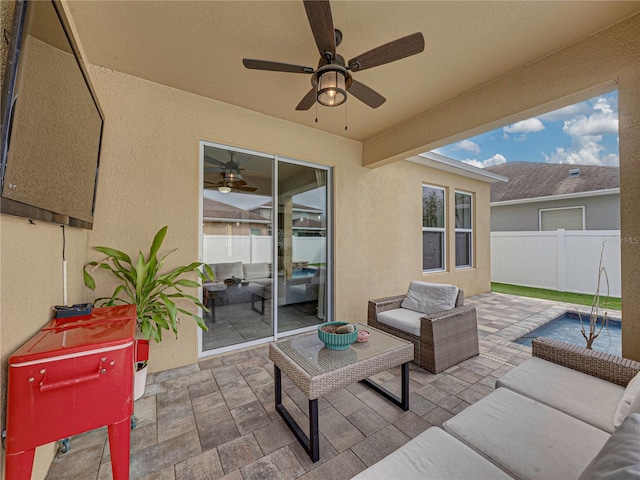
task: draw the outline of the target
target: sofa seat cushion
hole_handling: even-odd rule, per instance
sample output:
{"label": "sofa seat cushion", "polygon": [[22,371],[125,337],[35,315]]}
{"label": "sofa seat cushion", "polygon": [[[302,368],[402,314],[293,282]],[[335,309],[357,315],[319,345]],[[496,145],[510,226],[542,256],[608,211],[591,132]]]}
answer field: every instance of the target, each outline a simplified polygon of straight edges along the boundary
{"label": "sofa seat cushion", "polygon": [[509,476],[474,451],[439,428],[433,427],[427,430],[391,454],[354,477],[354,480],[377,479],[381,480],[398,479],[409,479],[458,480],[471,479],[475,480],[490,479],[509,479]]}
{"label": "sofa seat cushion", "polygon": [[611,436],[600,451],[580,476],[578,480],[611,480],[640,478],[640,414],[633,413],[628,415],[622,423]]}
{"label": "sofa seat cushion", "polygon": [[577,479],[585,467],[596,455],[609,438],[610,434],[555,409],[505,388],[498,388],[494,392],[468,407],[451,419],[444,423],[443,429],[498,465],[509,474],[518,478],[529,479]]}
{"label": "sofa seat cushion", "polygon": [[411,281],[408,292],[400,307],[426,314],[431,314],[449,310],[455,307],[456,299],[458,295],[458,288],[453,285]]}
{"label": "sofa seat cushion", "polygon": [[268,262],[261,262],[259,263],[247,263],[243,264],[243,270],[244,280],[250,281],[258,279],[265,279],[271,277],[271,264]]}
{"label": "sofa seat cushion", "polygon": [[614,432],[614,413],[624,393],[624,388],[609,382],[545,360],[534,357],[526,361],[497,380],[496,387],[504,387],[538,401],[610,433]]}
{"label": "sofa seat cushion", "polygon": [[231,262],[229,263],[217,263],[211,265],[215,275],[216,281],[222,281],[233,277],[239,279],[243,279],[244,272],[242,262]]}
{"label": "sofa seat cushion", "polygon": [[377,321],[388,326],[398,329],[420,338],[421,323],[420,318],[425,314],[404,308],[395,309],[384,311],[377,314]]}

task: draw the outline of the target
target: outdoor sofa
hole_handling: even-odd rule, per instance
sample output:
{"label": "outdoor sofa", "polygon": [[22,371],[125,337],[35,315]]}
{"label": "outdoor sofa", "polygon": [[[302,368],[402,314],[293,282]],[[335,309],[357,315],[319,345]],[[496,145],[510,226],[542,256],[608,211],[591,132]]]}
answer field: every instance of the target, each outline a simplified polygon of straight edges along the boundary
{"label": "outdoor sofa", "polygon": [[496,479],[505,478],[565,480],[626,479],[640,478],[640,363],[630,360],[545,338],[539,338],[533,341],[533,357],[500,378],[496,383],[496,390],[444,423],[443,429],[432,427],[377,463],[360,473],[356,479]]}
{"label": "outdoor sofa", "polygon": [[[217,282],[233,279],[244,284],[257,284],[263,287],[260,296],[270,300],[272,294],[273,276],[272,264],[268,262],[247,263],[240,261],[235,262],[215,263],[209,265],[212,269]],[[317,300],[319,296],[319,287],[321,280],[322,267],[318,267],[315,275],[286,279],[279,273],[278,278],[279,297],[278,305],[286,305]],[[249,301],[251,297],[235,294],[232,288],[231,294],[224,297],[227,303],[239,303]],[[296,265],[301,265],[301,262],[296,262]]]}

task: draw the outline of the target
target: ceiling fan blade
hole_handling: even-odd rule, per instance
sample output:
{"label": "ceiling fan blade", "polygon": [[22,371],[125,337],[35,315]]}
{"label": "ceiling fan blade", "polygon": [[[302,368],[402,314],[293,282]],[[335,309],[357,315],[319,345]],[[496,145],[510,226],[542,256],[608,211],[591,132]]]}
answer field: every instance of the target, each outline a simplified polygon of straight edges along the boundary
{"label": "ceiling fan blade", "polygon": [[305,66],[263,60],[249,59],[243,59],[244,66],[249,69],[294,73],[304,73],[308,74],[314,72],[314,68]]}
{"label": "ceiling fan blade", "polygon": [[348,93],[352,95],[364,103],[372,108],[377,108],[383,104],[387,99],[369,87],[360,82],[353,80],[351,86],[348,90]]}
{"label": "ceiling fan blade", "polygon": [[204,170],[205,173],[212,172],[224,172],[226,168],[222,167],[205,167]]}
{"label": "ceiling fan blade", "polygon": [[314,38],[319,51],[322,57],[328,52],[334,59],[336,47],[335,33],[332,18],[330,3],[328,0],[304,0],[304,4],[307,15]]}
{"label": "ceiling fan blade", "polygon": [[316,88],[314,87],[306,94],[296,107],[296,110],[309,110],[314,104],[316,100]]}
{"label": "ceiling fan blade", "polygon": [[254,192],[258,189],[257,187],[253,187],[237,186],[238,187],[231,186],[232,189],[240,191],[253,192]]}
{"label": "ceiling fan blade", "polygon": [[208,156],[205,153],[204,160],[205,162],[211,164],[215,165],[219,165],[220,167],[224,167],[225,165],[225,163],[212,157]]}
{"label": "ceiling fan blade", "polygon": [[422,52],[425,46],[423,34],[419,32],[393,41],[373,49],[349,60],[348,64],[350,71],[359,71],[388,63]]}

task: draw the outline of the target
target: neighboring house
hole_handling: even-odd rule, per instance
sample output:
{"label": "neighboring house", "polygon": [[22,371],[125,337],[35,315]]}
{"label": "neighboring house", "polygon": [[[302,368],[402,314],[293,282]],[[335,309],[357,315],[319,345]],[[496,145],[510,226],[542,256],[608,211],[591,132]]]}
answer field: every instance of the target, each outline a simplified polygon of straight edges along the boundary
{"label": "neighboring house", "polygon": [[[326,236],[326,221],[325,212],[309,206],[293,203],[292,206],[293,236],[309,237],[316,236]],[[273,202],[269,201],[251,210],[250,211],[258,214],[270,220],[272,219]]]}
{"label": "neighboring house", "polygon": [[496,183],[491,186],[491,231],[547,231],[562,228],[566,230],[620,230],[620,173],[618,167],[520,162],[511,162],[486,168],[490,172],[509,178],[507,183]]}
{"label": "neighboring house", "polygon": [[205,198],[203,200],[203,233],[206,235],[267,235],[271,227],[271,220],[250,211],[244,210],[228,204]]}

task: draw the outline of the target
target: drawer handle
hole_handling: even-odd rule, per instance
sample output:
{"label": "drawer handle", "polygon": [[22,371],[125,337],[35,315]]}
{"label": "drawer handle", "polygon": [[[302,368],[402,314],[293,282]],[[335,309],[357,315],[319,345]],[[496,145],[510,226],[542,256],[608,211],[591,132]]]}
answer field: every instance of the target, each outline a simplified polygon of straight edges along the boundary
{"label": "drawer handle", "polygon": [[44,392],[57,389],[76,385],[92,381],[97,380],[111,368],[115,365],[115,360],[108,358],[102,358],[99,364],[96,372],[80,376],[65,379],[53,382],[47,383],[47,373],[46,369],[43,369],[38,372],[42,375],[40,382],[36,383],[34,375],[28,381],[33,384],[38,385],[41,392]]}

